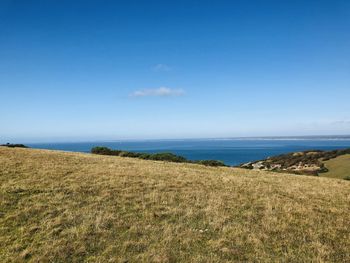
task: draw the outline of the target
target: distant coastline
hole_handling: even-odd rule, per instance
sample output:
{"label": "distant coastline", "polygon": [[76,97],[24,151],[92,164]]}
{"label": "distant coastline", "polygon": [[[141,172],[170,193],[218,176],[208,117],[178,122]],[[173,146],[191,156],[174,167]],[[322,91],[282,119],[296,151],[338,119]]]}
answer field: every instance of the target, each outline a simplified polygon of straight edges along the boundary
{"label": "distant coastline", "polygon": [[251,137],[240,137],[220,138],[214,138],[211,140],[285,140],[283,141],[290,140],[350,140],[350,135],[331,135],[317,136],[311,135],[313,136],[271,136]]}
{"label": "distant coastline", "polygon": [[[350,135],[303,135],[299,136],[254,136],[232,137],[225,137],[191,138],[156,138],[134,139],[130,138],[120,139],[82,139],[84,140],[76,139],[72,139],[68,140],[58,139],[30,140],[27,139],[23,140],[7,140],[10,142],[20,142],[26,144],[50,144],[73,143],[91,143],[106,142],[110,143],[127,142],[149,142],[186,141],[249,141],[253,140],[258,141],[268,141],[281,140],[285,141],[302,140],[326,140],[334,141],[341,140],[350,141]],[[2,143],[7,143],[6,139],[2,139]]]}

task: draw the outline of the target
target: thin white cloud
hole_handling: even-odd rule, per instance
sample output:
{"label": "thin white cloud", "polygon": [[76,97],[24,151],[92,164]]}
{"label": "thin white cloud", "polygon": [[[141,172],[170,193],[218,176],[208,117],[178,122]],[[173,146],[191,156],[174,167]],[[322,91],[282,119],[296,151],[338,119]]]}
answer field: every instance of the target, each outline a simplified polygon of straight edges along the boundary
{"label": "thin white cloud", "polygon": [[180,89],[173,89],[166,87],[159,87],[161,88],[149,89],[144,89],[135,91],[130,95],[133,97],[145,97],[149,96],[158,97],[162,97],[181,96],[185,94],[184,90]]}
{"label": "thin white cloud", "polygon": [[164,64],[158,64],[152,67],[153,72],[154,71],[157,72],[163,72],[170,71],[171,69],[168,65]]}

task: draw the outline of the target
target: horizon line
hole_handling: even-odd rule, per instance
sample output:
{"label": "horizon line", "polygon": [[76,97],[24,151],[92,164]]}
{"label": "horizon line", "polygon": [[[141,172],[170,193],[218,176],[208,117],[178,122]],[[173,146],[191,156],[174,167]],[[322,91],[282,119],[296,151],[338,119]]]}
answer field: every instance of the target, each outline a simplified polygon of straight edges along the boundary
{"label": "horizon line", "polygon": [[[116,142],[149,141],[175,141],[198,140],[295,140],[310,139],[333,140],[350,140],[350,134],[345,134],[341,135],[301,135],[279,136],[245,136],[223,137],[204,137],[190,138],[186,137],[182,138],[155,138],[131,139],[133,138],[125,139],[112,139],[82,140],[57,140],[33,141],[19,140],[15,143],[39,144],[43,143],[47,144],[52,143],[54,144],[59,143],[81,143],[104,142]],[[3,145],[9,142],[4,142]],[[9,141],[14,141],[13,139]]]}

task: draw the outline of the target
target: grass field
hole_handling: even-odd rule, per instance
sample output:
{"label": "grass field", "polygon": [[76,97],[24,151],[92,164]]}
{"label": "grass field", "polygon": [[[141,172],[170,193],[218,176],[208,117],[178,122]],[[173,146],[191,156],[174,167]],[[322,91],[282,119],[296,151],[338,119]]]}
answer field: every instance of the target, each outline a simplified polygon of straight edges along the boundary
{"label": "grass field", "polygon": [[116,157],[42,150],[6,148],[0,146],[0,262],[152,262],[311,262],[350,262],[350,181],[307,176],[288,175],[230,168],[212,168],[194,164],[171,163]]}
{"label": "grass field", "polygon": [[346,176],[350,177],[350,155],[348,154],[346,155],[338,156],[338,157],[324,162],[326,167],[329,171],[326,173],[320,173],[320,176],[328,177],[333,178],[345,178]]}

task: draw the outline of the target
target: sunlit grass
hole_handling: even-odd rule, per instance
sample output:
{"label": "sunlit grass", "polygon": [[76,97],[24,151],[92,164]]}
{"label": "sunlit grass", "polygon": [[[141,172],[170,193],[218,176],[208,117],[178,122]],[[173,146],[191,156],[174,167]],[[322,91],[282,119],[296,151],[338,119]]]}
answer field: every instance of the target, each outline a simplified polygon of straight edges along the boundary
{"label": "sunlit grass", "polygon": [[193,164],[172,163],[117,157],[41,150],[0,148],[0,261],[67,262],[75,261],[106,262],[204,262],[249,261],[319,262],[323,261],[350,262],[350,182],[316,177],[278,174],[229,168],[214,168]]}
{"label": "sunlit grass", "polygon": [[329,171],[325,173],[320,173],[320,177],[321,176],[336,178],[341,178],[350,177],[350,155],[348,154],[346,155],[338,156],[338,157],[324,162],[326,167]]}

